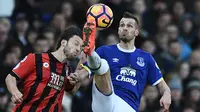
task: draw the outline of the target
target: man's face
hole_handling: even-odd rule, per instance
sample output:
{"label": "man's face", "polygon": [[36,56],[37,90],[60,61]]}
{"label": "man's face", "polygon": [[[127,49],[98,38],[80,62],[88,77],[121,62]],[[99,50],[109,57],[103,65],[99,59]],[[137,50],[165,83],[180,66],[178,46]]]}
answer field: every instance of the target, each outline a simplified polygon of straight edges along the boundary
{"label": "man's face", "polygon": [[133,39],[135,39],[133,38],[139,34],[139,31],[136,25],[137,24],[135,20],[131,18],[122,18],[119,25],[118,32],[120,40],[124,42],[128,42],[132,40]]}
{"label": "man's face", "polygon": [[181,48],[180,43],[176,42],[177,43],[171,43],[169,47],[169,52],[172,54],[170,55],[177,56],[179,57],[181,52]]}
{"label": "man's face", "polygon": [[34,48],[35,52],[47,52],[48,51],[50,46],[49,45],[48,40],[37,40],[37,42],[35,44]]}
{"label": "man's face", "polygon": [[81,47],[83,43],[83,39],[82,41],[81,37],[75,35],[71,37],[64,48],[64,53],[67,58],[67,59],[71,60],[76,58],[81,52]]}

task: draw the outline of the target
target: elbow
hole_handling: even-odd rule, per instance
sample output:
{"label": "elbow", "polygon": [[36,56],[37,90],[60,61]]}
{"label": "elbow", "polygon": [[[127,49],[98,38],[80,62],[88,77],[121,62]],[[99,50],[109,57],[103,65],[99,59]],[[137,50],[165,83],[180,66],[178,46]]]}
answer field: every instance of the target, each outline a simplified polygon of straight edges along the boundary
{"label": "elbow", "polygon": [[5,77],[5,82],[7,86],[9,83],[9,82],[13,82],[15,79],[16,81],[15,77],[14,77],[9,74],[8,74],[6,78]]}
{"label": "elbow", "polygon": [[9,73],[5,79],[5,82],[7,86],[7,82],[8,83],[10,79],[9,75]]}

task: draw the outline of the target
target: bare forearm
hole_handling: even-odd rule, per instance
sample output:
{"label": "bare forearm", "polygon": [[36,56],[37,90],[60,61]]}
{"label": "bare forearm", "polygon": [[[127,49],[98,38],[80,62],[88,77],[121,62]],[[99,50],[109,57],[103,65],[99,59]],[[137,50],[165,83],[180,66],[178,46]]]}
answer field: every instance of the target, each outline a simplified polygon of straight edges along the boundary
{"label": "bare forearm", "polygon": [[158,88],[159,90],[161,95],[165,94],[166,93],[171,94],[170,88],[168,86],[164,80],[163,80],[158,84]]}
{"label": "bare forearm", "polygon": [[7,88],[11,94],[15,94],[14,93],[19,91],[17,87],[17,82],[15,77],[14,77],[9,74],[6,78],[6,80],[5,80]]}

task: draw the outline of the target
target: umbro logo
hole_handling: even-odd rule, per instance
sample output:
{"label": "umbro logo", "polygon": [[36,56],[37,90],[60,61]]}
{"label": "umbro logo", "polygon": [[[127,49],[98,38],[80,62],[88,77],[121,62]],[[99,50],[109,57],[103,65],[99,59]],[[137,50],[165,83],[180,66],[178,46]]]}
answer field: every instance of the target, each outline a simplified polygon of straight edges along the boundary
{"label": "umbro logo", "polygon": [[115,62],[118,63],[119,61],[119,59],[118,58],[114,58],[112,59],[114,63]]}

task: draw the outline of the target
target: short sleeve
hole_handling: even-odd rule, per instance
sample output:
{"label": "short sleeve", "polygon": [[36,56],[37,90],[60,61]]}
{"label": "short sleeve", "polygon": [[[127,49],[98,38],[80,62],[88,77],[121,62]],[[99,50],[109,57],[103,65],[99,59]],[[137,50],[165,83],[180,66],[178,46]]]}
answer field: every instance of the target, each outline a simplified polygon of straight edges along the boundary
{"label": "short sleeve", "polygon": [[160,70],[156,62],[152,56],[151,54],[149,58],[148,69],[148,82],[152,85],[154,86],[161,82],[163,80],[161,71]]}
{"label": "short sleeve", "polygon": [[19,79],[23,79],[29,75],[32,71],[34,69],[35,63],[35,55],[31,53],[32,54],[29,54],[15,66],[10,74],[15,77],[19,80]]}

